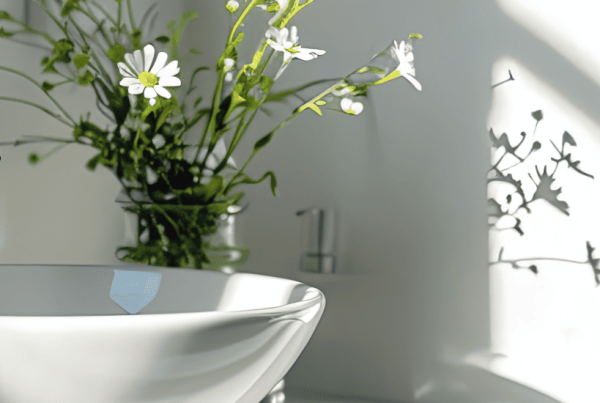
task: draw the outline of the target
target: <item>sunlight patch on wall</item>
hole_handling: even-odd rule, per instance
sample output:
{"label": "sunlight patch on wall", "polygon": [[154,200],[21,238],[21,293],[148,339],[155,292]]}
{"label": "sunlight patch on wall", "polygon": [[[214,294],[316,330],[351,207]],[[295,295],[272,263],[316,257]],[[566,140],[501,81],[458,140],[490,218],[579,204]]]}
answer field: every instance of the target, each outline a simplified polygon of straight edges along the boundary
{"label": "sunlight patch on wall", "polygon": [[[569,217],[543,199],[531,203],[531,215],[521,209],[517,215],[522,221],[523,237],[513,230],[490,232],[490,262],[497,261],[500,248],[504,247],[503,259],[550,257],[583,262],[587,260],[586,240],[597,248],[594,257],[600,257],[600,215],[596,213],[600,199],[600,125],[568,102],[548,85],[512,58],[504,56],[495,63],[492,73],[492,84],[507,80],[509,68],[516,81],[509,81],[495,88],[487,125],[488,130],[492,128],[496,137],[505,132],[513,146],[521,139],[520,132],[525,131],[528,139],[518,154],[523,157],[536,139],[543,147],[531,155],[522,166],[506,171],[522,181],[527,200],[537,188],[527,173],[537,180],[535,165],[542,171],[544,166],[551,172],[556,164],[550,158],[558,158],[558,153],[551,144],[550,139],[560,148],[564,131],[570,133],[577,143],[575,147],[567,145],[573,161],[581,161],[579,167],[596,178],[592,179],[578,174],[562,162],[555,173],[556,181],[552,188],[562,188],[559,199],[568,202]],[[508,358],[495,361],[494,369],[522,383],[528,384],[569,402],[600,401],[600,392],[594,389],[595,382],[590,375],[600,373],[600,318],[600,287],[596,287],[591,265],[539,260],[526,262],[537,264],[538,276],[526,269],[514,270],[509,263],[492,265],[490,271],[492,349],[494,353],[505,354]],[[489,195],[502,203],[510,189],[489,187]],[[531,139],[536,122],[531,113],[539,110],[544,113]],[[505,158],[498,168],[511,167],[517,160]],[[493,165],[504,151],[499,148],[498,155],[491,155]]]}
{"label": "sunlight patch on wall", "polygon": [[553,1],[542,0],[496,0],[498,5],[506,14],[559,53],[583,72],[591,79],[600,85],[600,43],[598,39],[600,35],[600,26],[597,22],[600,11],[600,3],[587,0]]}

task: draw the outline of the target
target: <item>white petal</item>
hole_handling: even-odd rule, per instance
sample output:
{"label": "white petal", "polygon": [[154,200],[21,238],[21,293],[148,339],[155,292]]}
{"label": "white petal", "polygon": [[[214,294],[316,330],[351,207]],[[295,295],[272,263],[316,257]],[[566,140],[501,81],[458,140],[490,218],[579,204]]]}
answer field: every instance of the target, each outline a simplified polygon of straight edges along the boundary
{"label": "white petal", "polygon": [[150,71],[152,73],[156,75],[164,66],[168,57],[167,53],[163,52],[160,52],[157,57],[155,62],[154,65]]}
{"label": "white petal", "polygon": [[177,66],[178,65],[178,61],[172,61],[162,69],[156,74],[159,77],[163,77],[172,76],[178,72],[179,70]]}
{"label": "white petal", "polygon": [[362,103],[358,102],[354,102],[353,104],[352,102],[352,109],[355,113],[357,115],[361,113],[363,111],[364,107]]}
{"label": "white petal", "polygon": [[280,29],[277,36],[277,42],[282,43],[288,38],[289,31],[288,29],[284,27],[285,28]]}
{"label": "white petal", "polygon": [[144,97],[147,98],[155,98],[157,95],[156,91],[151,87],[146,87],[146,89],[144,91]]}
{"label": "white petal", "polygon": [[144,71],[149,71],[154,57],[155,52],[155,48],[151,45],[149,44],[144,47]]}
{"label": "white petal", "polygon": [[275,50],[281,52],[285,52],[285,47],[282,45],[272,40],[271,40],[267,43]]}
{"label": "white petal", "polygon": [[304,61],[308,61],[312,60],[316,58],[320,55],[327,53],[323,50],[314,49],[306,48],[299,48],[299,53],[292,54],[294,58],[296,58],[300,59]]}
{"label": "white petal", "polygon": [[420,91],[422,90],[422,86],[421,85],[414,77],[409,74],[403,74],[403,78],[404,76],[416,89]]}
{"label": "white petal", "polygon": [[164,98],[169,99],[171,98],[171,93],[162,86],[161,85],[157,85],[153,87],[156,90],[157,94]]}
{"label": "white petal", "polygon": [[134,58],[131,54],[127,53],[126,55],[125,53],[125,59],[126,61],[133,70],[135,74],[135,76],[139,75],[142,71],[140,68],[142,67],[140,66],[138,66],[137,63]]}
{"label": "white petal", "polygon": [[126,64],[122,62],[118,62],[117,65],[121,74],[126,77],[136,77],[127,66]]}
{"label": "white petal", "polygon": [[200,179],[200,183],[204,185],[208,185],[211,181],[212,178],[209,176],[205,176]]}
{"label": "white petal", "polygon": [[141,73],[141,71],[145,71],[143,69],[144,65],[143,58],[141,50],[140,51],[139,49],[134,51],[133,55],[136,63]]}
{"label": "white petal", "polygon": [[341,102],[341,107],[343,111],[348,111],[352,106],[353,101],[349,98],[343,98]]}
{"label": "white petal", "polygon": [[151,98],[149,101],[149,103],[152,107],[153,106],[156,104],[156,100],[155,98]]}
{"label": "white petal", "polygon": [[141,84],[134,84],[128,87],[128,93],[133,95],[137,95],[142,93],[144,90],[144,85],[140,83]]}
{"label": "white petal", "polygon": [[284,51],[284,55],[283,59],[284,65],[289,63],[296,54],[293,54],[287,51]]}
{"label": "white petal", "polygon": [[229,157],[228,161],[226,162],[231,165],[235,168],[237,168],[237,164],[236,166],[235,162],[232,157]]}
{"label": "white petal", "polygon": [[141,84],[139,80],[139,79],[131,77],[126,77],[122,79],[119,84],[122,86],[127,87],[131,85],[137,84]]}
{"label": "white petal", "polygon": [[158,84],[161,86],[166,87],[170,87],[181,86],[181,80],[177,77],[168,76],[166,77],[161,77]]}
{"label": "white petal", "polygon": [[291,28],[290,35],[290,41],[294,43],[295,44],[297,43],[299,39],[298,35],[298,31],[296,26],[294,26]]}
{"label": "white petal", "polygon": [[268,38],[277,38],[279,31],[277,28],[273,27],[268,27],[270,28],[266,31],[265,36]]}

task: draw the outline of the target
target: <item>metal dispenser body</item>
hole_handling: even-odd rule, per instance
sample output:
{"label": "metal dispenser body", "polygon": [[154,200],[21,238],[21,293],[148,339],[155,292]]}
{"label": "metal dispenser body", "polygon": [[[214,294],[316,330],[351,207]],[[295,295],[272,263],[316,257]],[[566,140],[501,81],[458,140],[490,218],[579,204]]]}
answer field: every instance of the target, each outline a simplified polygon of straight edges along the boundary
{"label": "metal dispenser body", "polygon": [[335,209],[328,209],[310,208],[296,212],[297,216],[304,216],[303,219],[302,249],[303,253],[300,258],[300,270],[305,272],[322,273],[335,273],[335,254],[334,256],[335,242],[336,212]]}

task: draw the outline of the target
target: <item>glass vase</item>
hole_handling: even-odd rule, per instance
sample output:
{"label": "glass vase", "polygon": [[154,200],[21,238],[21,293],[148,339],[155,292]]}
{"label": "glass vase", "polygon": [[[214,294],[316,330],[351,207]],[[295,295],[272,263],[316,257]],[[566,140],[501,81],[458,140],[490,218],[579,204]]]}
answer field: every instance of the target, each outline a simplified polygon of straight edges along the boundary
{"label": "glass vase", "polygon": [[248,259],[249,251],[242,241],[243,209],[238,206],[229,206],[225,208],[222,204],[190,205],[182,205],[150,202],[146,200],[133,202],[128,197],[121,195],[117,199],[125,215],[125,236],[115,254],[118,259],[125,262],[167,267],[191,268],[220,271],[227,273],[233,273]]}

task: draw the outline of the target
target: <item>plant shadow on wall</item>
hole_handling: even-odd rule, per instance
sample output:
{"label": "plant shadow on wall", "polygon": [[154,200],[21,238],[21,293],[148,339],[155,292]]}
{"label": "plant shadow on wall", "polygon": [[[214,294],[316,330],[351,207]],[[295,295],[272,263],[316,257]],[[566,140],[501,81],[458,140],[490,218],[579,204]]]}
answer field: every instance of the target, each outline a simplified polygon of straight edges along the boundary
{"label": "plant shadow on wall", "polygon": [[[415,77],[412,41],[423,37],[412,33],[406,41],[394,41],[365,65],[342,78],[318,80],[293,88],[271,93],[276,80],[293,61],[310,61],[325,54],[325,50],[306,48],[300,45],[297,27],[285,27],[295,15],[315,0],[252,0],[242,5],[236,0],[223,1],[223,6],[235,19],[224,49],[215,66],[218,75],[212,99],[204,104],[201,96],[191,101],[196,77],[212,67],[200,66],[188,70],[191,77],[186,92],[181,94],[178,61],[178,46],[186,24],[199,16],[195,11],[186,11],[179,20],[168,23],[168,33],[157,37],[149,35],[158,12],[154,6],[149,7],[141,21],[135,18],[130,0],[99,1],[89,0],[33,0],[60,30],[57,38],[15,18],[5,11],[0,11],[0,37],[10,40],[14,37],[26,36],[40,41],[49,54],[41,60],[43,74],[51,75],[55,81],[39,81],[14,68],[0,66],[0,70],[30,81],[52,102],[55,110],[21,99],[2,96],[0,100],[19,103],[41,110],[69,128],[73,138],[59,138],[48,136],[26,136],[19,140],[0,144],[17,146],[25,144],[50,142],[59,144],[44,155],[30,154],[29,161],[35,165],[70,143],[95,148],[98,153],[88,161],[87,168],[92,171],[101,164],[111,171],[121,183],[128,205],[123,209],[137,216],[137,238],[134,245],[118,248],[117,257],[124,261],[167,267],[185,267],[201,269],[210,261],[206,253],[209,237],[215,234],[222,220],[241,211],[240,203],[244,192],[232,192],[240,185],[258,184],[269,178],[271,191],[276,196],[277,181],[274,172],[269,171],[256,180],[243,171],[258,152],[269,144],[276,133],[302,112],[309,110],[320,116],[325,109],[356,116],[364,110],[361,100],[370,88],[403,76],[419,91],[422,87]],[[269,113],[263,106],[272,102],[283,102],[305,89],[326,82],[331,86],[293,109],[291,116],[255,142],[251,154],[239,169],[231,155],[258,112]],[[99,111],[109,123],[104,128],[90,112],[76,120],[51,94],[53,89],[64,84],[93,88]],[[273,16],[265,25],[258,49],[250,60],[238,59],[238,46],[244,41],[243,22],[250,12]],[[206,122],[198,143],[189,143],[189,134],[203,118]],[[189,54],[199,54],[199,50],[191,49]],[[162,47],[169,51],[155,52]]]}
{"label": "plant shadow on wall", "polygon": [[[490,169],[487,177],[488,189],[498,183],[508,185],[510,191],[504,195],[504,200],[494,197],[488,197],[488,205],[489,229],[499,231],[516,231],[520,236],[524,235],[521,225],[522,212],[531,213],[530,205],[535,201],[544,200],[565,215],[569,216],[569,206],[567,202],[558,198],[562,192],[562,187],[555,188],[556,175],[560,166],[572,169],[578,174],[594,179],[594,176],[582,170],[579,166],[581,161],[574,161],[572,156],[573,148],[578,145],[572,135],[565,130],[563,134],[560,147],[553,141],[549,139],[545,146],[551,145],[556,152],[556,156],[550,158],[554,166],[549,174],[550,160],[544,165],[542,170],[537,164],[534,171],[536,178],[528,171],[527,176],[535,186],[533,192],[527,190],[522,182],[527,178],[516,178],[511,171],[514,167],[527,165],[527,159],[534,153],[542,148],[542,143],[538,141],[533,141],[538,125],[543,119],[543,113],[540,109],[531,113],[532,117],[536,122],[530,138],[524,131],[520,133],[521,138],[515,145],[511,144],[508,135],[503,132],[498,138],[491,127],[489,133],[493,156],[499,156]],[[504,247],[501,247],[497,259],[488,265],[509,264],[515,269],[527,269],[538,275],[537,265],[524,262],[551,261],[557,261],[588,265],[591,266],[597,286],[600,286],[600,259],[593,259],[594,247],[586,240],[587,261],[577,261],[563,258],[547,257],[527,257],[512,259],[504,258]],[[516,162],[500,168],[506,156],[511,156]],[[492,86],[493,89],[502,84],[515,80],[509,69],[509,78]],[[528,148],[523,146],[532,143]]]}

